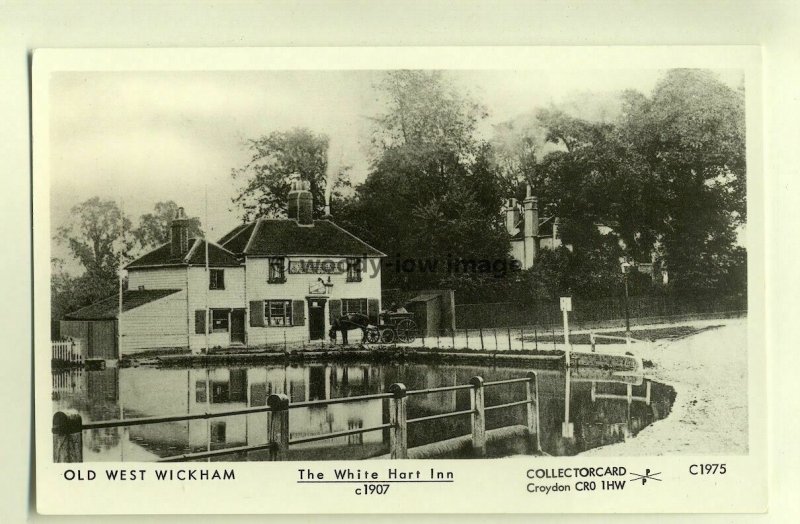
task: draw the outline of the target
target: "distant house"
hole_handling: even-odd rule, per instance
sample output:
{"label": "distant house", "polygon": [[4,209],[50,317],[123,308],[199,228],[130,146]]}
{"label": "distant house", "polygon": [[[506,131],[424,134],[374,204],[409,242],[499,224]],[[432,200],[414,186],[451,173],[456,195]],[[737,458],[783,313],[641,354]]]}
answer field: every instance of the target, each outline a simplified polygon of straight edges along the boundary
{"label": "distant house", "polygon": [[531,187],[527,186],[527,195],[520,207],[516,198],[506,200],[504,212],[506,230],[510,236],[511,255],[522,264],[522,269],[527,269],[533,266],[535,260],[542,249],[555,249],[563,244],[559,235],[559,218],[554,216],[548,217],[539,217],[538,198],[533,196]]}
{"label": "distant house", "polygon": [[[506,229],[509,235],[512,257],[521,263],[523,270],[532,267],[540,251],[546,249],[555,249],[563,245],[571,251],[573,247],[569,244],[563,244],[560,234],[559,227],[560,220],[558,216],[540,217],[537,197],[532,195],[532,188],[528,184],[526,197],[521,206],[515,198],[506,199],[503,211]],[[654,282],[668,283],[668,274],[663,261],[658,256],[658,245],[653,245],[649,261],[627,261],[620,258],[620,263],[627,267],[633,267],[639,272],[650,276]],[[598,231],[603,235],[616,234],[612,227],[602,224],[596,224]],[[619,244],[624,248],[624,241],[617,236]]]}
{"label": "distant house", "polygon": [[332,320],[345,313],[358,312],[375,317],[380,309],[381,285],[380,260],[384,255],[328,219],[312,220],[312,196],[307,182],[295,181],[289,194],[288,219],[261,218],[233,229],[216,243],[188,237],[188,219],[181,208],[172,223],[170,241],[128,264],[128,291],[124,292],[121,321],[118,317],[119,295],[69,314],[62,323],[62,332],[89,336],[90,327],[80,328],[80,321],[87,326],[103,321],[119,330],[120,355],[158,348],[188,348],[196,352],[205,348],[291,344],[324,339]]}

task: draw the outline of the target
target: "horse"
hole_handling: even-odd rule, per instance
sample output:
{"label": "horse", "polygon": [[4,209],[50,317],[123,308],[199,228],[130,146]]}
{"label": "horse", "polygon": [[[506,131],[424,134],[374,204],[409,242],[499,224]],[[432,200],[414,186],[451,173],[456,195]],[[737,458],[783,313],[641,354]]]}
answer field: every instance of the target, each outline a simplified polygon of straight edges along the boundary
{"label": "horse", "polygon": [[366,315],[358,313],[348,313],[334,320],[332,323],[328,334],[332,342],[336,342],[336,331],[341,331],[342,335],[342,345],[348,345],[348,330],[359,329],[362,331],[362,343],[366,338],[366,334],[369,323],[369,319]]}

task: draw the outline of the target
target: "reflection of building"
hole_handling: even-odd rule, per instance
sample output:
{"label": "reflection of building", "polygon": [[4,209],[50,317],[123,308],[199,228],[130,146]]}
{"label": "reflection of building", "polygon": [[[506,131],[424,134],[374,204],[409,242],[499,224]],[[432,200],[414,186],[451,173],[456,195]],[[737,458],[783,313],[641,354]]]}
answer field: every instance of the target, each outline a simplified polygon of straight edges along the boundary
{"label": "reflection of building", "polygon": [[[187,413],[215,412],[264,405],[270,394],[286,393],[294,403],[335,398],[343,391],[365,394],[378,392],[379,382],[369,392],[370,374],[367,366],[331,367],[313,365],[306,367],[280,367],[201,370],[165,370],[137,368],[136,380],[123,386],[123,398],[132,395],[125,411],[140,416],[174,414],[182,410]],[[191,451],[266,443],[268,414],[257,413],[201,420],[130,427],[132,440],[162,456]],[[377,400],[317,407],[301,407],[289,410],[290,439],[307,436],[342,431],[354,428],[381,425],[383,415],[383,400]],[[383,442],[383,432],[375,431],[356,438],[341,437],[296,446],[292,449],[316,448]],[[164,385],[154,390],[156,383]],[[175,376],[164,377],[165,372]]]}
{"label": "reflection of building", "polygon": [[[171,223],[171,240],[127,265],[129,290],[123,292],[121,322],[118,295],[68,314],[61,326],[63,335],[81,339],[85,347],[107,347],[104,359],[153,348],[188,348],[197,351],[207,347],[258,346],[320,340],[326,337],[332,319],[347,313],[363,313],[375,317],[379,311],[381,291],[380,258],[386,256],[327,219],[312,219],[312,197],[307,182],[295,181],[289,194],[288,219],[260,219],[234,228],[216,243],[189,238],[189,220],[181,210]],[[119,338],[122,351],[115,349]],[[99,336],[103,343],[94,343]]]}

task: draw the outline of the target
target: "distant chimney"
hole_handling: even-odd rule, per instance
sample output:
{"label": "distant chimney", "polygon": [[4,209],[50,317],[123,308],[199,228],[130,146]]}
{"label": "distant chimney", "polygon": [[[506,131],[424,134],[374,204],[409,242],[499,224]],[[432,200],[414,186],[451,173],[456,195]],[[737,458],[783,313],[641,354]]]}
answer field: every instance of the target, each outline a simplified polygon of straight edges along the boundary
{"label": "distant chimney", "polygon": [[326,192],[325,199],[324,214],[326,218],[330,217],[331,213],[330,202],[330,197]]}
{"label": "distant chimney", "polygon": [[519,209],[516,198],[511,198],[506,200],[505,215],[505,223],[508,234],[515,235],[517,231],[517,224],[519,223],[520,215]]}
{"label": "distant chimney", "polygon": [[182,258],[188,252],[189,236],[189,224],[190,220],[185,214],[183,207],[179,207],[174,218],[171,223],[170,230],[170,251],[171,257],[175,259]]}
{"label": "distant chimney", "polygon": [[538,253],[538,242],[539,224],[538,201],[536,197],[532,196],[532,188],[528,184],[527,191],[527,196],[523,202],[524,210],[524,254],[523,269],[531,268]]}
{"label": "distant chimney", "polygon": [[553,224],[552,233],[552,237],[554,241],[554,247],[555,245],[555,241],[558,237],[559,231],[560,222],[558,217],[554,217]]}
{"label": "distant chimney", "polygon": [[304,225],[309,226],[313,225],[312,211],[313,207],[313,199],[309,182],[296,179],[291,181],[291,188],[288,197],[288,218],[294,220],[300,225]]}

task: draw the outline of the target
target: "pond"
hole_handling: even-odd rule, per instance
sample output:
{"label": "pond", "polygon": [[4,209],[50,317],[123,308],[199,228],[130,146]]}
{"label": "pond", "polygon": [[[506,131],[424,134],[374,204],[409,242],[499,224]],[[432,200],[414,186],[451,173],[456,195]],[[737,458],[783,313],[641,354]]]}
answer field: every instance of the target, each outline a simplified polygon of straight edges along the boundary
{"label": "pond", "polygon": [[[84,421],[91,421],[224,411],[264,405],[270,393],[286,393],[293,402],[357,396],[383,392],[391,383],[402,382],[411,390],[465,384],[476,374],[488,381],[525,377],[527,370],[518,368],[441,365],[313,364],[253,366],[178,369],[146,367],[59,371],[53,373],[53,411],[69,409],[80,412]],[[543,450],[552,455],[574,455],[584,450],[633,438],[642,428],[668,415],[676,394],[671,387],[639,377],[625,377],[598,370],[578,369],[570,371],[539,370],[540,438]],[[180,454],[267,443],[267,412],[243,415],[127,427],[87,430],[83,432],[84,461],[149,461]],[[388,403],[384,398],[318,407],[304,407],[290,410],[289,428],[292,439],[388,423]],[[291,446],[290,459],[321,460],[369,458],[389,453],[389,437],[387,429]],[[408,419],[469,409],[470,393],[467,389],[408,397]],[[470,433],[469,415],[409,425],[409,448]],[[485,388],[485,404],[489,406],[525,399],[525,383]],[[487,429],[525,423],[525,405],[487,412]],[[264,451],[223,456],[219,460],[266,460]],[[572,435],[565,437],[565,418],[570,422]]]}

